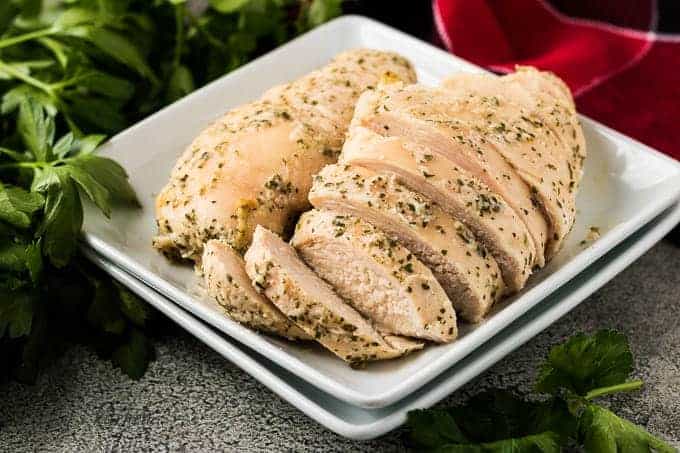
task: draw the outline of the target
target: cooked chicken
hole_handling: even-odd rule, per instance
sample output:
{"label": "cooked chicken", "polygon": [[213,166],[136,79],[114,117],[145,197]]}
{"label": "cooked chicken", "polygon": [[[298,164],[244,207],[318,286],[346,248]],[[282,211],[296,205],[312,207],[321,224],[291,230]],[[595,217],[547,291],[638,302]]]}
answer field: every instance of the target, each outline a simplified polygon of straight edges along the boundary
{"label": "cooked chicken", "polygon": [[584,138],[570,93],[561,80],[546,72],[539,72],[532,68],[524,68],[515,73],[501,77],[485,74],[461,74],[450,78],[443,83],[443,87],[455,98],[468,105],[465,116],[456,116],[478,130],[485,139],[496,148],[534,193],[550,223],[551,233],[546,254],[549,258],[556,253],[573,225],[575,217],[575,195],[581,178],[583,161],[586,153]]}
{"label": "cooked chicken", "polygon": [[485,100],[493,98],[475,99],[473,103],[468,97],[460,97],[447,90],[416,85],[392,84],[370,93],[363,94],[358,103],[353,121],[353,127],[363,126],[385,137],[407,137],[409,141],[427,148],[432,153],[444,157],[479,180],[504,199],[526,226],[535,244],[535,264],[541,267],[544,263],[544,253],[549,227],[538,203],[534,200],[530,188],[519,176],[498,150],[500,146],[488,136],[495,134],[499,119],[488,114]]}
{"label": "cooked chicken", "polygon": [[401,183],[431,199],[451,215],[469,228],[477,239],[492,255],[498,264],[507,287],[512,291],[517,291],[523,287],[536,263],[534,242],[525,225],[511,207],[498,195],[477,179],[447,159],[422,146],[417,145],[402,137],[383,137],[363,127],[352,126],[339,162],[369,168],[375,171],[394,173]]}
{"label": "cooked chicken", "polygon": [[456,316],[450,301],[430,270],[407,249],[372,225],[356,217],[325,210],[310,210],[300,218],[291,242],[305,262],[322,278],[333,286],[336,292],[367,318],[371,319],[381,331],[440,342],[451,342],[457,335]]}
{"label": "cooked chicken", "polygon": [[208,292],[227,312],[231,318],[243,324],[256,330],[285,337],[291,339],[302,339],[307,340],[312,339],[291,322],[271,302],[255,291],[245,270],[245,263],[242,257],[228,245],[218,240],[211,240],[205,245],[202,258],[202,267]]}
{"label": "cooked chicken", "polygon": [[[234,250],[215,245],[213,251],[219,247],[222,252],[204,261],[213,267],[204,270],[207,285],[236,319],[269,332],[287,336],[299,337],[262,298],[256,299],[243,270],[237,273],[238,260],[233,251],[243,253],[248,245],[255,226],[261,224],[278,233],[283,233],[297,215],[308,207],[307,193],[311,184],[311,176],[326,164],[336,161],[357,97],[364,89],[375,87],[383,77],[414,81],[415,75],[409,63],[395,54],[370,50],[355,50],[338,55],[329,65],[294,82],[271,89],[259,100],[232,110],[200,134],[176,164],[169,183],[158,196],[156,205],[159,233],[153,245],[172,256],[198,260],[207,240],[218,238]],[[219,272],[229,269],[232,281],[223,280],[218,286]]]}
{"label": "cooked chicken", "polygon": [[433,201],[399,183],[394,175],[377,173],[362,167],[337,164],[326,166],[315,178],[308,198],[313,206],[360,217],[381,229],[394,240],[402,244],[431,269],[453,303],[457,315],[468,321],[477,322],[484,316],[492,305],[503,293],[505,287],[497,263],[475,239],[471,232],[461,223],[445,212]]}
{"label": "cooked chicken", "polygon": [[370,50],[355,50],[338,55],[329,65],[294,82],[270,90],[259,100],[232,110],[201,133],[178,160],[168,184],[157,197],[156,214],[159,231],[153,245],[169,255],[196,260],[200,256],[204,243],[211,239],[222,239],[241,254],[247,248],[255,226],[259,224],[281,234],[296,215],[308,207],[307,193],[311,184],[311,176],[326,164],[336,161],[353,109],[353,105],[361,92],[378,84],[382,77],[396,78],[410,83],[415,80],[414,71],[407,61],[393,53]]}
{"label": "cooked chicken", "polygon": [[393,348],[401,352],[400,356],[406,355],[424,348],[424,342],[401,336],[386,334],[383,332],[379,332],[383,337],[386,343],[387,343]]}
{"label": "cooked chicken", "polygon": [[339,357],[353,364],[357,364],[367,361],[398,357],[419,347],[411,341],[392,338],[390,343],[368,322],[356,311],[336,295],[330,286],[313,273],[298,257],[294,249],[275,234],[258,225],[254,233],[252,244],[245,255],[246,269],[255,286],[263,292],[273,303],[305,332]]}
{"label": "cooked chicken", "polygon": [[[156,211],[159,232],[153,245],[170,256],[194,260],[202,269],[208,290],[234,319],[259,331],[294,339],[315,340],[350,364],[398,357],[423,347],[423,340],[445,343],[456,339],[458,318],[478,323],[502,296],[523,289],[530,275],[558,252],[574,223],[576,195],[586,153],[584,138],[569,89],[554,75],[525,67],[510,75],[458,74],[436,88],[417,85],[411,64],[395,54],[370,50],[356,50],[341,54],[325,67],[291,83],[271,88],[256,101],[233,109],[199,135],[176,164],[170,181],[157,198]],[[289,245],[284,241],[292,231],[292,221],[301,214]]]}

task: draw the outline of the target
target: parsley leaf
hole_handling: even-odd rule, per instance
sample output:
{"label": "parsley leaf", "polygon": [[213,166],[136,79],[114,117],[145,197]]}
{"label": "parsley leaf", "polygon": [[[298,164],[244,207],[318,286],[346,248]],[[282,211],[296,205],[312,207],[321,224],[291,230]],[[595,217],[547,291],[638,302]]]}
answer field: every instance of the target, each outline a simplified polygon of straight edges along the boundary
{"label": "parsley leaf", "polygon": [[313,0],[309,8],[307,20],[309,28],[317,26],[340,15],[342,11],[342,0]]}
{"label": "parsley leaf", "polygon": [[0,3],[0,32],[4,32],[4,31],[11,23],[18,14],[19,10],[15,4],[11,1],[4,1]]}
{"label": "parsley leaf", "polygon": [[81,38],[93,44],[98,50],[103,52],[112,58],[136,71],[142,76],[151,80],[157,82],[156,77],[151,69],[147,64],[144,57],[136,46],[127,38],[121,34],[103,27],[99,27],[94,25],[88,25],[68,29],[65,33],[67,35]]}
{"label": "parsley leaf", "polygon": [[445,445],[434,450],[437,453],[527,453],[557,453],[561,452],[559,441],[556,435],[550,432],[536,434],[516,438],[485,443],[473,444],[451,444]]}
{"label": "parsley leaf", "polygon": [[123,129],[126,123],[125,116],[121,110],[121,106],[109,100],[82,94],[65,93],[63,97],[70,115],[81,123],[100,131],[104,131],[110,133]]}
{"label": "parsley leaf", "polygon": [[[126,171],[117,163],[113,160],[108,158],[91,154],[78,154],[80,155],[66,161],[66,167],[71,173],[75,170],[88,174],[96,182],[108,192],[108,201],[112,202],[116,201],[134,205],[139,205],[134,189],[130,185]],[[91,197],[93,201],[97,202],[96,198]]]}
{"label": "parsley leaf", "polygon": [[131,82],[127,80],[102,71],[88,69],[82,73],[76,76],[79,84],[93,93],[112,99],[124,102],[129,101],[134,94],[135,87]]}
{"label": "parsley leaf", "polygon": [[27,255],[27,250],[25,244],[3,240],[0,244],[0,270],[17,272],[26,269]]}
{"label": "parsley leaf", "polygon": [[439,452],[478,451],[501,451],[520,452],[527,451],[546,452],[559,451],[561,443],[576,432],[576,422],[564,403],[558,400],[552,400],[544,402],[528,402],[506,391],[479,393],[464,405],[446,410],[429,410],[413,411],[409,413],[409,421],[411,440],[420,448]]}
{"label": "parsley leaf", "polygon": [[47,112],[49,116],[55,116],[58,110],[53,98],[39,89],[30,85],[23,84],[6,91],[2,97],[2,102],[0,105],[0,112],[4,115],[14,112],[26,99],[31,99],[42,106]]}
{"label": "parsley leaf", "polygon": [[32,224],[32,215],[42,208],[44,204],[44,198],[39,193],[29,192],[19,187],[12,187],[4,186],[0,181],[0,220],[18,228],[27,228]]}
{"label": "parsley leaf", "polygon": [[113,353],[112,360],[115,365],[121,368],[124,373],[133,379],[140,379],[145,373],[149,363],[155,356],[154,351],[147,337],[141,333],[138,329],[133,328],[130,333],[128,340],[116,349]]}
{"label": "parsley leaf", "polygon": [[209,0],[211,6],[221,13],[232,13],[244,7],[250,0]]}
{"label": "parsley leaf", "polygon": [[45,214],[41,225],[38,231],[44,238],[43,246],[45,254],[49,257],[52,264],[57,267],[63,267],[70,261],[75,252],[78,235],[82,227],[83,219],[83,209],[78,191],[67,169],[60,167],[46,167],[42,172],[38,190],[45,189],[46,193]]}
{"label": "parsley leaf", "polygon": [[0,290],[0,339],[6,334],[11,338],[16,338],[28,335],[31,331],[35,298],[34,292],[28,290],[16,291],[12,291]]}
{"label": "parsley leaf", "polygon": [[17,162],[28,161],[32,159],[25,153],[21,153],[7,148],[0,147],[0,156],[7,157],[12,160]]}
{"label": "parsley leaf", "polygon": [[643,452],[672,453],[678,451],[658,438],[653,436],[640,427],[628,421],[617,416],[609,410],[594,404],[589,404],[584,411],[579,420],[579,436],[587,452],[616,453],[634,453]]}
{"label": "parsley leaf", "polygon": [[560,444],[558,435],[552,432],[546,432],[518,437],[486,442],[471,441],[465,438],[451,415],[447,411],[425,410],[410,412],[408,422],[411,429],[411,439],[415,446],[417,451],[428,451],[440,453],[495,452],[523,453],[528,452],[545,453],[560,452]]}
{"label": "parsley leaf", "polygon": [[71,152],[74,145],[75,139],[74,135],[71,131],[57,141],[52,150],[54,155],[59,158],[63,158],[67,156]]}
{"label": "parsley leaf", "polygon": [[533,402],[527,401],[510,392],[504,391],[494,391],[479,394],[470,399],[464,406],[452,409],[452,414],[467,437],[480,441],[487,442],[551,431],[563,438],[571,436],[576,428],[576,423],[563,402],[559,400],[550,400],[543,402]]}
{"label": "parsley leaf", "polygon": [[673,451],[670,447],[641,428],[617,416],[603,407],[593,404],[590,400],[608,394],[638,389],[642,385],[641,381],[627,381],[633,369],[633,358],[626,338],[623,334],[609,330],[602,330],[593,335],[576,334],[563,344],[552,348],[546,362],[542,367],[535,388],[540,392],[564,395],[572,413],[578,418],[578,440],[585,445],[587,451],[604,452]]}
{"label": "parsley leaf", "polygon": [[40,280],[43,270],[43,261],[41,249],[41,239],[39,239],[25,246],[25,256],[26,268],[33,284],[37,284]]}
{"label": "parsley leaf", "polygon": [[15,379],[21,382],[29,383],[35,381],[40,369],[50,362],[50,353],[56,348],[58,348],[59,340],[49,336],[50,323],[49,323],[45,305],[38,303],[39,296],[35,295],[36,302],[32,319],[30,333],[23,338],[23,347],[18,358],[18,362],[13,367],[11,371]]}
{"label": "parsley leaf", "polygon": [[139,327],[143,327],[151,315],[150,307],[134,294],[118,283],[114,282],[121,304],[120,305],[121,311],[125,316],[126,318]]}
{"label": "parsley leaf", "polygon": [[179,65],[173,70],[168,83],[167,94],[168,102],[173,102],[183,97],[192,92],[195,88],[195,82],[191,71],[185,65]]}
{"label": "parsley leaf", "polygon": [[106,135],[97,134],[92,135],[88,135],[84,137],[80,137],[75,141],[77,142],[76,146],[78,150],[78,154],[90,154],[106,139]]}
{"label": "parsley leaf", "polygon": [[432,449],[448,444],[459,443],[468,443],[467,439],[458,426],[452,415],[446,410],[428,409],[430,410],[416,410],[408,412],[408,425],[410,429],[410,438],[416,445],[423,448]]}
{"label": "parsley leaf", "polygon": [[95,288],[95,293],[93,301],[88,310],[88,320],[90,324],[104,332],[112,334],[121,334],[125,331],[126,324],[120,309],[118,302],[117,294],[111,282],[104,280],[98,280],[94,282]]}
{"label": "parsley leaf", "polygon": [[43,107],[32,98],[28,98],[27,100],[21,103],[17,126],[18,131],[27,147],[33,154],[38,161],[47,161],[51,160],[51,146],[54,140],[55,130],[55,125],[44,112]]}
{"label": "parsley leaf", "polygon": [[623,334],[609,330],[603,330],[590,337],[584,334],[578,334],[570,338],[566,343],[553,347],[548,356],[547,360],[542,367],[536,385],[536,390],[543,393],[556,394],[561,388],[582,396],[587,396],[590,392],[624,383],[632,371],[633,367],[633,359],[627,340]]}
{"label": "parsley leaf", "polygon": [[67,172],[70,178],[78,184],[78,185],[103,213],[107,218],[110,217],[111,209],[111,192],[95,178],[91,173],[76,165],[67,165],[59,168]]}

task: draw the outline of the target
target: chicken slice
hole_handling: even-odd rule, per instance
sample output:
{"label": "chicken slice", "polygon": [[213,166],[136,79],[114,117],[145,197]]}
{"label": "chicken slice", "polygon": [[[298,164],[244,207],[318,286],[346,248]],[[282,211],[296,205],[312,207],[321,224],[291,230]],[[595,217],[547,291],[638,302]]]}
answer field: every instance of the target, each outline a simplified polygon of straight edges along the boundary
{"label": "chicken slice", "polygon": [[404,355],[423,349],[424,343],[418,340],[401,336],[387,334],[381,333],[384,339],[390,346],[399,351]]}
{"label": "chicken slice", "polygon": [[544,252],[549,233],[549,225],[529,186],[513,168],[512,163],[507,162],[499,148],[498,144],[488,138],[480,124],[486,125],[489,120],[485,112],[479,112],[479,107],[466,97],[462,98],[446,90],[415,85],[392,84],[362,95],[356,108],[353,126],[363,126],[385,137],[407,137],[409,141],[429,149],[431,153],[443,156],[478,179],[504,199],[526,226],[536,246],[534,263],[539,267],[544,265]]}
{"label": "chicken slice", "polygon": [[298,257],[294,249],[277,235],[259,225],[255,230],[252,243],[245,255],[246,270],[255,287],[259,288],[280,310],[300,328],[340,358],[354,365],[368,361],[395,358],[412,351],[418,347],[411,342],[394,340],[390,343],[367,321],[356,311],[335,294],[330,286],[313,273]]}
{"label": "chicken slice", "polygon": [[521,289],[530,275],[535,264],[535,246],[526,226],[504,199],[470,174],[439,155],[431,154],[430,150],[412,143],[401,137],[383,137],[365,128],[352,126],[339,163],[362,166],[377,171],[394,173],[398,180],[413,190],[425,195],[469,228],[477,239],[494,257],[500,268],[504,282],[510,291],[517,291]]}
{"label": "chicken slice", "polygon": [[514,83],[520,84],[536,101],[536,108],[540,110],[547,119],[546,123],[567,146],[570,153],[570,161],[574,170],[574,178],[578,184],[582,176],[583,164],[587,154],[585,138],[571,91],[561,79],[550,72],[540,71],[533,67],[525,66],[517,66],[516,71],[503,77],[503,81],[507,84]]}
{"label": "chicken slice", "polygon": [[307,197],[312,175],[325,165],[337,159],[353,110],[353,106],[361,92],[376,85],[386,75],[408,82],[415,82],[415,73],[408,62],[394,53],[360,49],[340,54],[327,66],[289,84],[272,89],[259,100],[233,109],[201,133],[188,148],[175,165],[169,182],[158,195],[156,202],[158,232],[153,245],[170,256],[195,260],[200,257],[204,243],[211,239],[222,239],[241,254],[247,248],[256,225],[260,224],[278,233],[283,233],[297,215],[309,207]]}
{"label": "chicken slice", "polygon": [[384,231],[392,239],[398,241],[430,268],[452,302],[458,316],[470,322],[477,322],[486,314],[495,301],[501,297],[505,288],[498,265],[491,255],[476,240],[468,228],[448,214],[438,205],[421,194],[413,191],[397,181],[393,174],[378,173],[363,167],[337,164],[326,166],[315,178],[308,198],[315,208],[322,208],[362,218]]}
{"label": "chicken slice", "polygon": [[308,340],[312,339],[293,323],[274,306],[271,302],[255,291],[248,276],[245,271],[245,263],[242,257],[227,244],[218,240],[211,240],[205,245],[202,257],[202,267],[204,274],[204,278],[208,292],[227,312],[231,318],[253,329],[267,333],[278,335],[293,340],[297,339]]}
{"label": "chicken slice", "polygon": [[407,249],[372,225],[356,217],[325,210],[311,210],[302,215],[297,225],[291,243],[297,250],[302,259],[323,279],[334,287],[335,291],[363,315],[371,320],[381,331],[439,342],[451,342],[457,336],[456,315],[451,303],[430,270]]}
{"label": "chicken slice", "polygon": [[501,154],[531,188],[550,222],[551,233],[547,246],[546,256],[551,257],[561,248],[563,240],[572,228],[575,218],[575,195],[581,178],[583,162],[586,150],[582,132],[570,93],[565,85],[553,75],[528,68],[506,76],[499,77],[487,74],[458,74],[444,81],[442,86],[456,98],[469,104],[470,108],[466,110],[467,115],[456,116],[474,125],[489,143],[495,144]]}

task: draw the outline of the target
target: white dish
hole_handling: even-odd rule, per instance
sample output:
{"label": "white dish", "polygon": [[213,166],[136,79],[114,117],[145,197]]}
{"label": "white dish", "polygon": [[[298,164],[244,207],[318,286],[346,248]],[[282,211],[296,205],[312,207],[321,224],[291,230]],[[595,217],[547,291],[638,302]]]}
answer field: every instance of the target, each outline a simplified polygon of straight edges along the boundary
{"label": "white dish", "polygon": [[[402,359],[373,364],[362,370],[353,369],[318,347],[291,343],[260,335],[230,320],[197,290],[197,278],[191,268],[171,263],[150,247],[155,230],[153,206],[155,196],[165,183],[176,159],[201,129],[229,108],[258,97],[267,87],[294,78],[322,65],[343,49],[365,47],[398,51],[413,62],[422,83],[432,84],[455,71],[476,71],[480,69],[432,46],[376,22],[358,17],[343,17],[327,24],[283,46],[172,105],[113,138],[101,151],[122,163],[131,175],[131,181],[141,199],[143,210],[118,210],[110,222],[88,209],[85,242],[100,254],[216,328],[268,358],[291,373],[345,402],[367,408],[385,407],[404,398],[461,360],[544,299],[669,206],[680,196],[680,163],[591,120],[583,119],[589,155],[586,161],[584,178],[577,202],[577,222],[562,251],[548,266],[532,278],[527,288],[511,300],[500,305],[486,321],[473,327],[463,325],[459,340],[449,345],[433,346]],[[588,246],[580,245],[590,226],[598,226],[601,238]]]}
{"label": "white dish", "polygon": [[397,403],[382,409],[362,409],[343,402],[317,389],[258,354],[211,328],[135,278],[87,248],[85,252],[88,257],[110,274],[217,352],[247,372],[282,398],[325,427],[345,437],[356,439],[369,439],[378,437],[405,423],[408,410],[430,407],[481,373],[503,357],[526,342],[568,312],[624,269],[650,248],[680,222],[680,204],[676,204],[595,263],[574,279],[472,353],[412,395]]}

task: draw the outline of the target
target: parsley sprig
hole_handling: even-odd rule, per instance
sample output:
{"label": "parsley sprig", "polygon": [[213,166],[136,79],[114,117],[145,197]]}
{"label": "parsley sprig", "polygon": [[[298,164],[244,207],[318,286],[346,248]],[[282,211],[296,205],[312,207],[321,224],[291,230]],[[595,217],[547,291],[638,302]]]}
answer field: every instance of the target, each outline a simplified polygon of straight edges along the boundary
{"label": "parsley sprig", "polygon": [[624,453],[673,452],[677,451],[660,439],[593,401],[607,395],[639,389],[644,384],[639,380],[628,380],[633,368],[633,359],[626,337],[620,333],[609,330],[602,330],[593,335],[577,334],[563,344],[553,347],[541,369],[534,388],[540,394],[530,399],[502,390],[488,392],[477,395],[461,406],[445,409],[416,410],[409,413],[410,439],[419,450],[438,452],[538,452],[546,453],[559,452],[568,447],[584,448],[586,452],[600,453],[619,452]]}
{"label": "parsley sprig", "polygon": [[44,254],[55,267],[62,267],[69,263],[76,249],[77,237],[83,222],[83,211],[80,193],[85,194],[106,216],[110,218],[113,203],[119,201],[128,204],[137,204],[136,196],[128,181],[126,171],[113,160],[94,154],[94,150],[105,137],[98,135],[84,136],[78,139],[70,132],[55,141],[55,122],[44,110],[42,106],[29,97],[21,104],[18,119],[18,132],[26,149],[22,151],[4,149],[5,154],[13,161],[0,164],[0,171],[18,170],[25,185],[30,187],[30,191],[17,187],[11,187],[7,197],[11,202],[4,213],[22,220],[12,225],[18,228],[28,228],[31,224],[30,216],[42,207],[43,215],[36,233],[40,238]]}
{"label": "parsley sprig", "polygon": [[77,243],[83,220],[83,201],[91,200],[107,218],[119,204],[136,205],[136,199],[123,167],[96,152],[105,137],[121,130],[280,43],[340,13],[340,0],[211,0],[201,8],[187,0],[1,0],[0,5],[0,376],[32,382],[42,368],[72,343],[90,344],[100,356],[108,358],[134,379],[142,376],[154,354],[148,333],[157,331],[162,320],[143,302],[77,255]]}

